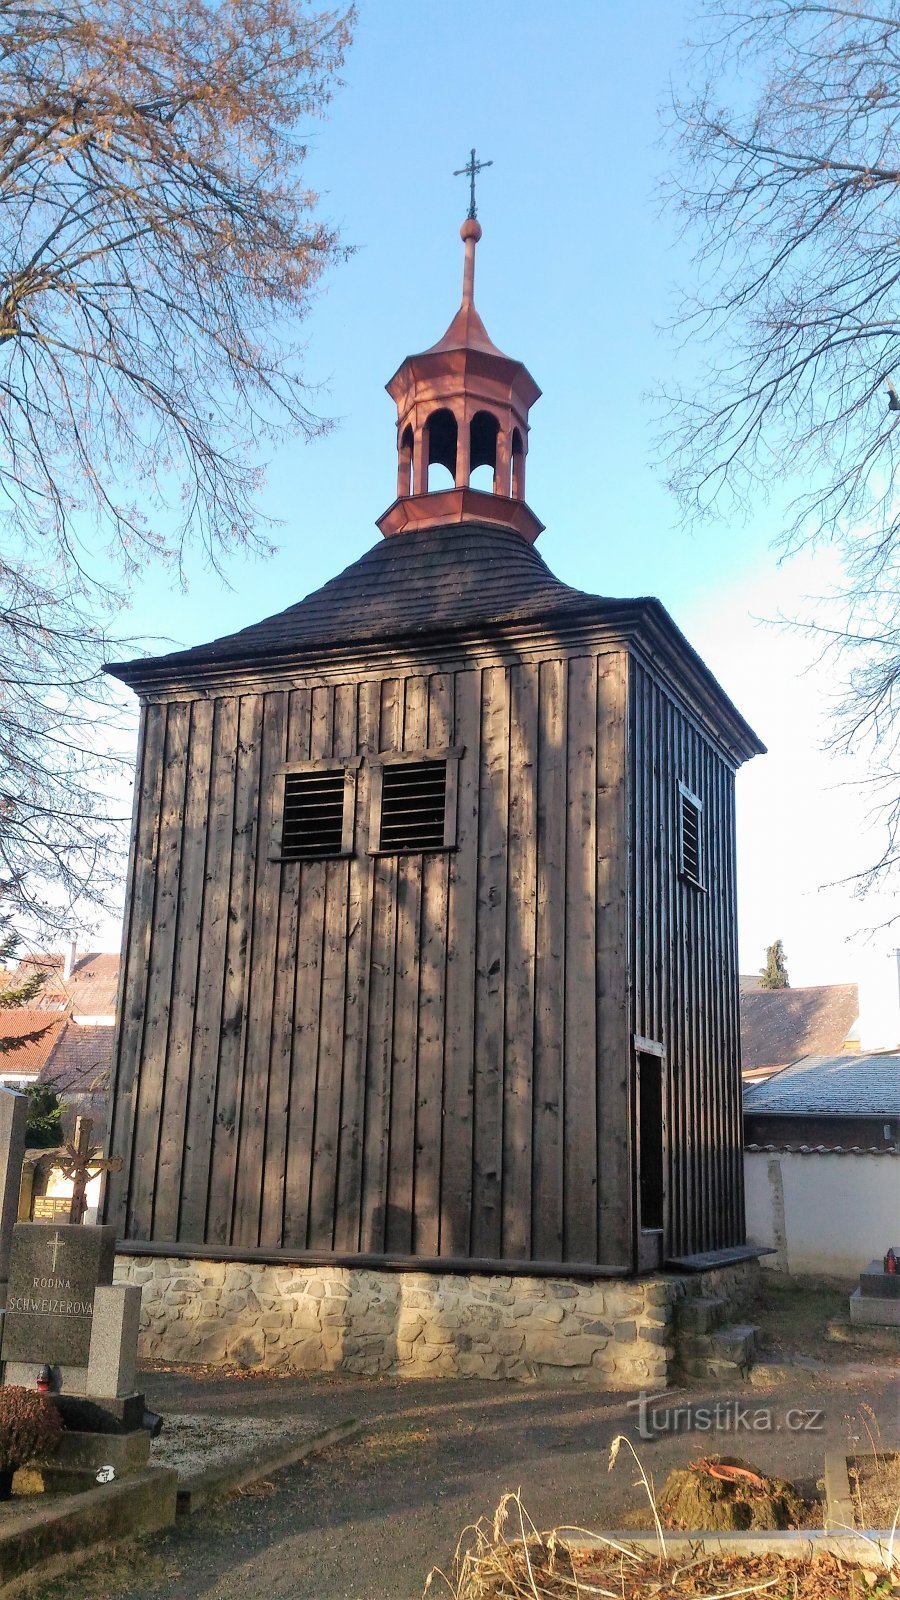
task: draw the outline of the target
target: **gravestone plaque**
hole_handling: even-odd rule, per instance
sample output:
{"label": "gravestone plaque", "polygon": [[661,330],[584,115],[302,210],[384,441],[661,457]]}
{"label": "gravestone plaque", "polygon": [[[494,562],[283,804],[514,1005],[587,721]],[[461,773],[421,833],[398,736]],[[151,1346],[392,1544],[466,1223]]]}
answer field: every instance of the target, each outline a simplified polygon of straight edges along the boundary
{"label": "gravestone plaque", "polygon": [[32,1220],[36,1222],[57,1224],[70,1222],[71,1212],[71,1199],[64,1197],[55,1197],[39,1196],[34,1199],[32,1207]]}
{"label": "gravestone plaque", "polygon": [[62,1225],[55,1227],[40,1223],[21,1223],[13,1231],[6,1319],[3,1331],[2,1360],[71,1367],[87,1367],[90,1352],[95,1290],[112,1282],[116,1230],[109,1226]]}

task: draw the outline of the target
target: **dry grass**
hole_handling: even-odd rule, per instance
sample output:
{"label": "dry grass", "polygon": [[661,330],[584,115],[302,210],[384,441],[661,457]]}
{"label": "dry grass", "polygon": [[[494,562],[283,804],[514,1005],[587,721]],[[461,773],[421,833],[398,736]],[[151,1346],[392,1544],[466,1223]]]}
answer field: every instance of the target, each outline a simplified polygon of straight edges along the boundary
{"label": "dry grass", "polygon": [[855,1504],[857,1525],[861,1528],[889,1530],[897,1528],[900,1523],[900,1453],[886,1446],[882,1438],[879,1421],[872,1407],[863,1403],[857,1416],[861,1433],[854,1436],[860,1448],[856,1454],[848,1457],[848,1474]]}
{"label": "dry grass", "polygon": [[807,1560],[793,1560],[768,1553],[741,1557],[692,1552],[689,1559],[673,1557],[666,1543],[653,1486],[629,1440],[620,1435],[610,1448],[609,1467],[611,1471],[623,1446],[630,1450],[657,1529],[655,1552],[579,1528],[561,1527],[542,1534],[525,1511],[519,1493],[505,1493],[492,1519],[483,1519],[462,1532],[450,1575],[434,1568],[426,1580],[425,1592],[446,1592],[455,1600],[578,1600],[599,1595],[608,1600],[723,1600],[760,1595],[774,1600],[900,1600],[900,1555],[892,1543],[885,1552],[873,1544],[871,1568],[823,1554]]}
{"label": "dry grass", "polygon": [[[900,1567],[882,1565],[874,1548],[871,1568],[823,1554],[805,1562],[766,1554],[748,1557],[695,1554],[687,1559],[649,1553],[581,1529],[561,1528],[541,1534],[526,1513],[518,1494],[505,1494],[492,1520],[483,1519],[462,1534],[450,1575],[433,1568],[424,1587],[431,1600],[442,1592],[457,1600],[578,1600],[601,1595],[609,1600],[725,1600],[738,1596],[765,1596],[769,1600],[895,1600],[900,1596]],[[589,1538],[600,1541],[590,1549],[577,1546]]]}

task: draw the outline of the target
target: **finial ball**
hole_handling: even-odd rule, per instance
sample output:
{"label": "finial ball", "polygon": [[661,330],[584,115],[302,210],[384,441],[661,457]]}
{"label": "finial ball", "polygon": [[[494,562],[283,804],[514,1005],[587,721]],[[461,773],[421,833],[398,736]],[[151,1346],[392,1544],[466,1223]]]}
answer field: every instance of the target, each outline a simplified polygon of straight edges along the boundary
{"label": "finial ball", "polygon": [[480,224],[476,218],[467,218],[462,225],[460,229],[460,236],[465,242],[472,238],[476,243],[482,238],[482,229]]}

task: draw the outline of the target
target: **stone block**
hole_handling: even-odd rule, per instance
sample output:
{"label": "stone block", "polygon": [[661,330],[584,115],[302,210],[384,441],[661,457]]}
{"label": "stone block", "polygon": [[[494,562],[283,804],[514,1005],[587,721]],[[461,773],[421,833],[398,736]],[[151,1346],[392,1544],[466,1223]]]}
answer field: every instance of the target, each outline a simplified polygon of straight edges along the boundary
{"label": "stone block", "polygon": [[455,1337],[455,1330],[443,1327],[437,1322],[431,1322],[426,1324],[423,1335],[424,1340],[428,1345],[443,1346],[453,1344]]}
{"label": "stone block", "polygon": [[150,1452],[150,1435],[142,1426],[133,1431],[115,1434],[87,1432],[66,1429],[50,1464],[54,1469],[95,1471],[101,1466],[112,1465],[118,1475],[139,1470],[147,1465]]}
{"label": "stone block", "polygon": [[145,1406],[145,1397],[141,1392],[123,1396],[95,1397],[89,1398],[67,1394],[54,1394],[52,1398],[67,1428],[82,1432],[101,1433],[129,1433],[141,1428]]}
{"label": "stone block", "polygon": [[635,1342],[637,1337],[637,1329],[634,1321],[621,1321],[614,1324],[614,1335],[617,1343],[624,1344]]}
{"label": "stone block", "polygon": [[668,1324],[646,1323],[639,1324],[638,1331],[640,1340],[657,1346],[663,1346],[669,1343],[670,1339],[674,1337]]}
{"label": "stone block", "polygon": [[648,1281],[643,1288],[644,1299],[647,1306],[660,1306],[674,1304],[679,1298],[681,1291],[681,1285],[674,1278]]}
{"label": "stone block", "polygon": [[111,1285],[98,1287],[95,1293],[92,1331],[90,1340],[86,1390],[89,1396],[128,1395],[135,1391],[135,1364],[140,1315],[142,1289],[137,1285]]}
{"label": "stone block", "polygon": [[851,1323],[855,1325],[884,1326],[893,1326],[900,1327],[900,1299],[889,1297],[878,1297],[874,1295],[864,1295],[858,1287],[850,1297],[849,1306]]}
{"label": "stone block", "polygon": [[526,1333],[525,1354],[534,1361],[553,1366],[568,1367],[579,1365],[590,1365],[598,1347],[596,1339],[588,1336],[577,1335],[567,1338],[541,1333]]}

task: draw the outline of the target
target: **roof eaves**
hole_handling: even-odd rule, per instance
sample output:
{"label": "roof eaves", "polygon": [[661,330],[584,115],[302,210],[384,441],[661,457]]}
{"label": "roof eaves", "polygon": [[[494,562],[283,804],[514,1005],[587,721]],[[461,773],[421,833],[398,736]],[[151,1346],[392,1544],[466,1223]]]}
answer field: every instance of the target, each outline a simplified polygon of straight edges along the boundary
{"label": "roof eaves", "polygon": [[701,697],[715,708],[717,722],[725,719],[735,760],[742,761],[767,750],[657,597],[616,599],[563,590],[557,603],[550,601],[538,614],[519,617],[500,616],[437,626],[428,622],[375,637],[331,645],[302,641],[264,651],[235,648],[228,653],[204,658],[195,650],[171,653],[166,656],[105,665],[104,670],[141,694],[223,683],[239,672],[260,673],[267,678],[313,665],[324,666],[346,659],[349,654],[361,661],[380,657],[387,649],[420,648],[424,636],[437,652],[450,645],[493,639],[514,642],[516,634],[534,634],[535,628],[596,619],[615,626],[622,637],[645,638],[651,657],[660,643],[687,666]]}

